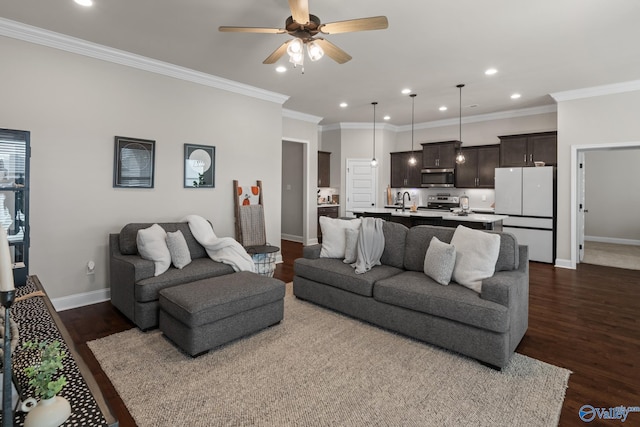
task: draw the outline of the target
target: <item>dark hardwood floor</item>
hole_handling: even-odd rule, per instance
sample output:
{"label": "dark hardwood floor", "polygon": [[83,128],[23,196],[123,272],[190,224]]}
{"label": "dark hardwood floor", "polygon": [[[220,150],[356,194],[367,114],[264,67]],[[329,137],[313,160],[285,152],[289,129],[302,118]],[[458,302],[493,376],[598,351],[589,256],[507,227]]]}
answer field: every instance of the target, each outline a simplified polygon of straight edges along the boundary
{"label": "dark hardwood floor", "polygon": [[[584,426],[578,415],[579,410],[585,403],[595,407],[640,406],[640,271],[619,269],[594,265],[580,264],[577,270],[567,270],[540,263],[530,262],[530,305],[529,328],[517,352],[572,371],[560,419],[560,426]],[[121,426],[135,426],[135,423],[109,380],[102,371],[86,342],[135,327],[109,303],[106,302],[59,313],[77,345],[79,351],[96,378]],[[293,261],[302,255],[302,244],[282,240],[281,246],[284,262],[276,267],[275,277],[287,282],[293,278]],[[640,425],[640,413],[630,413],[624,425]],[[597,419],[589,425],[619,425],[619,420],[599,424]]]}

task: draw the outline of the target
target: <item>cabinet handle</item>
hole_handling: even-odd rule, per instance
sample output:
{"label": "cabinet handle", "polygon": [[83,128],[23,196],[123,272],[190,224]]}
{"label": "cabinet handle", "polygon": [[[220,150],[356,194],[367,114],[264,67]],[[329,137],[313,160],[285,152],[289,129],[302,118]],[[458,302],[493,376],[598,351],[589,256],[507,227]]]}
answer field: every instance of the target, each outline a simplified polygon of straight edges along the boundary
{"label": "cabinet handle", "polygon": [[529,161],[532,162],[533,161],[532,158],[532,154],[530,154],[530,156]]}
{"label": "cabinet handle", "polygon": [[527,156],[525,152],[523,161],[526,165],[527,161]]}

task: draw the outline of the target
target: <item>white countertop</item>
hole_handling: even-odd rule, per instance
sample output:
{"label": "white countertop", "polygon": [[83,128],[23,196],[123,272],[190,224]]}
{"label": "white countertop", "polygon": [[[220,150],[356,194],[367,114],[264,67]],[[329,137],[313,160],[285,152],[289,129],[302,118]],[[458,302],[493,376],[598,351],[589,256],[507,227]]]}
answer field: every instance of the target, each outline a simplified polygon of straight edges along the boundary
{"label": "white countertop", "polygon": [[318,204],[317,207],[339,207],[340,205],[341,204],[331,203],[324,203],[322,204]]}
{"label": "white countertop", "polygon": [[504,220],[509,217],[506,215],[484,214],[472,213],[466,216],[460,216],[451,212],[432,210],[420,210],[412,213],[408,208],[403,212],[400,208],[357,208],[352,210],[353,213],[362,213],[366,212],[377,213],[391,213],[392,216],[407,217],[413,216],[430,217],[441,217],[445,220],[450,220],[464,222],[474,222],[491,223]]}

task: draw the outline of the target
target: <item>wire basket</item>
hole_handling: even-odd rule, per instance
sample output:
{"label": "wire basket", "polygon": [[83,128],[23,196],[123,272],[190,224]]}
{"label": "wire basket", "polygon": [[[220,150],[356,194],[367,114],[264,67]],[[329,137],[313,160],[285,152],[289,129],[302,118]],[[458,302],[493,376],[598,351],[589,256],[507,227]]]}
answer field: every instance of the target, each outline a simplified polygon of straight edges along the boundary
{"label": "wire basket", "polygon": [[275,271],[276,265],[276,252],[272,252],[268,253],[259,253],[252,255],[252,257],[255,267],[255,271],[256,273],[264,276],[273,277]]}

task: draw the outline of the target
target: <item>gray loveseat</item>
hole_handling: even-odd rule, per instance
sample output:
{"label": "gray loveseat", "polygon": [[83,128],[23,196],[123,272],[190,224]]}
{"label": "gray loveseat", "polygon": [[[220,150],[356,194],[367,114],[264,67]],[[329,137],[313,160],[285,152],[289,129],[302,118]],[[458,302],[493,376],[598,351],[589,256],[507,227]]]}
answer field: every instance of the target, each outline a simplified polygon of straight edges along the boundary
{"label": "gray loveseat", "polygon": [[141,329],[145,330],[158,327],[159,303],[159,292],[163,289],[204,279],[234,273],[232,266],[211,260],[202,246],[194,238],[187,223],[158,223],[168,232],[180,230],[186,239],[192,262],[181,270],[171,266],[168,271],[154,278],[154,263],[141,257],[138,252],[136,243],[138,230],[150,227],[154,223],[131,223],[124,226],[119,234],[109,234],[111,303]]}
{"label": "gray loveseat", "polygon": [[500,232],[500,251],[493,277],[483,280],[481,294],[453,282],[446,286],[439,284],[423,273],[425,254],[433,236],[444,242],[450,242],[456,229],[424,225],[408,228],[398,223],[384,222],[385,246],[380,265],[363,274],[356,275],[353,268],[341,259],[319,258],[321,245],[305,246],[303,256],[294,262],[293,292],[297,298],[307,300],[382,327],[471,357],[497,368],[505,367],[528,328],[528,304],[529,288],[528,247],[517,244],[514,235]]}

